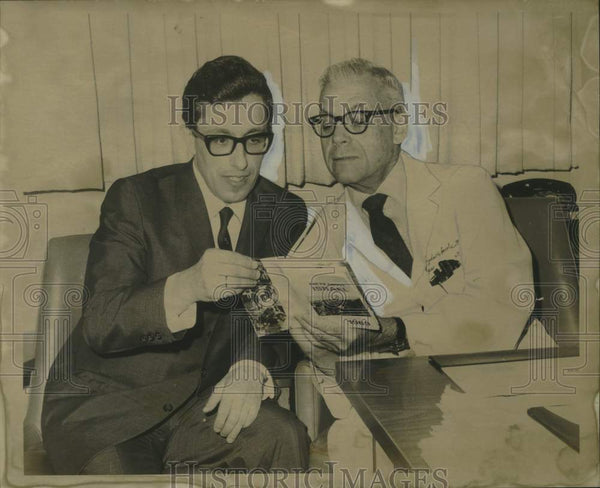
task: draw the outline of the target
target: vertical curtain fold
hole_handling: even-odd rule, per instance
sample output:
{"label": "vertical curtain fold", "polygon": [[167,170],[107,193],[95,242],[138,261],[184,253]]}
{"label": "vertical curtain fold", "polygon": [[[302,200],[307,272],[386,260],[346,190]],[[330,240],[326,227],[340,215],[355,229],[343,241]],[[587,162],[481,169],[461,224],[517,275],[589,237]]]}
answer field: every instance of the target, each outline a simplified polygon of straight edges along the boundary
{"label": "vertical curtain fold", "polygon": [[1,23],[10,38],[3,50],[3,62],[12,79],[5,87],[4,114],[10,121],[5,130],[7,152],[17,168],[13,174],[26,190],[102,188],[117,178],[164,164],[186,160],[193,152],[192,140],[168,96],[180,96],[191,72],[206,61],[222,54],[240,54],[269,75],[288,105],[284,161],[277,180],[295,185],[333,182],[322,161],[319,141],[296,106],[318,102],[318,78],[329,64],[360,55],[392,70],[405,84],[411,80],[413,51],[418,55],[421,103],[447,102],[449,121],[445,126],[428,126],[432,146],[427,161],[480,165],[493,174],[540,170],[568,170],[598,156],[598,17],[564,8],[499,11],[470,9],[450,11],[383,9],[370,13],[360,10],[325,8],[278,8],[271,4],[225,8],[208,5],[200,10],[192,4],[168,11],[157,6],[132,11],[117,9],[58,11],[44,5],[3,2]]}

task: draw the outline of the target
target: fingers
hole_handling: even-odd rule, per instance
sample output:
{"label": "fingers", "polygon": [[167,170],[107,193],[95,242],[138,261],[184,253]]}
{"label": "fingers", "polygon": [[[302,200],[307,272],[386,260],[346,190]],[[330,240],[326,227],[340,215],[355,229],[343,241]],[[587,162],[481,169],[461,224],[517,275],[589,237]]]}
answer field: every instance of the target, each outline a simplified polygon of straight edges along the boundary
{"label": "fingers", "polygon": [[261,401],[255,401],[257,402],[253,402],[249,405],[248,412],[243,427],[247,427],[251,425],[253,423],[257,416],[261,406]]}
{"label": "fingers", "polygon": [[231,403],[231,399],[229,396],[225,396],[220,403],[216,419],[213,427],[214,431],[223,435],[222,432],[229,415],[232,406]]}
{"label": "fingers", "polygon": [[328,324],[323,323],[319,324],[315,321],[317,323],[312,323],[301,316],[296,316],[295,318],[298,325],[290,325],[290,330],[301,328],[305,333],[319,341],[323,338],[323,340],[334,341],[339,341],[343,334],[340,324],[336,319],[334,323]]}
{"label": "fingers", "polygon": [[307,356],[312,357],[316,348],[322,348],[323,344],[320,343],[320,339],[316,337],[311,334],[303,327],[299,325],[295,326],[291,324],[296,321],[291,321],[289,331],[295,341],[301,349]]}
{"label": "fingers", "polygon": [[237,268],[245,268],[249,270],[257,270],[258,266],[258,262],[247,256],[235,252],[215,248],[210,250],[210,259],[216,262],[227,264]]}
{"label": "fingers", "polygon": [[300,323],[301,319],[295,318],[291,320],[290,319],[289,330],[290,333],[294,339],[298,344],[304,351],[304,346],[312,343],[316,341],[307,331],[305,327]]}
{"label": "fingers", "polygon": [[214,427],[215,432],[219,433],[223,437],[225,437],[228,443],[234,442],[242,429],[250,425],[256,418],[260,408],[261,400],[259,396],[255,395],[233,395],[225,400],[222,400]]}
{"label": "fingers", "polygon": [[229,289],[240,290],[247,288],[253,287],[257,285],[257,280],[253,279],[243,278],[228,276],[222,276],[224,286]]}
{"label": "fingers", "polygon": [[220,391],[216,386],[215,389],[211,395],[205,406],[203,408],[203,412],[206,413],[210,412],[214,410],[221,400],[222,393]]}
{"label": "fingers", "polygon": [[305,353],[311,355],[313,348],[325,349],[332,352],[337,353],[344,349],[344,337],[342,334],[338,335],[334,335],[317,328],[304,318],[300,316],[296,316],[290,323],[289,331],[296,342]]}
{"label": "fingers", "polygon": [[233,443],[239,434],[241,430],[244,426],[245,420],[248,415],[248,411],[244,410],[240,416],[237,422],[228,434],[222,433],[222,435],[227,435],[226,440],[229,443]]}
{"label": "fingers", "polygon": [[231,432],[235,429],[240,422],[240,417],[246,413],[243,406],[240,402],[233,401],[231,403],[229,411],[226,419],[222,427],[219,432],[222,437],[228,437]]}
{"label": "fingers", "polygon": [[241,266],[236,265],[231,263],[219,263],[215,268],[216,273],[220,276],[226,276],[230,278],[240,278],[252,280],[256,281],[260,277],[260,273],[258,269],[249,268]]}

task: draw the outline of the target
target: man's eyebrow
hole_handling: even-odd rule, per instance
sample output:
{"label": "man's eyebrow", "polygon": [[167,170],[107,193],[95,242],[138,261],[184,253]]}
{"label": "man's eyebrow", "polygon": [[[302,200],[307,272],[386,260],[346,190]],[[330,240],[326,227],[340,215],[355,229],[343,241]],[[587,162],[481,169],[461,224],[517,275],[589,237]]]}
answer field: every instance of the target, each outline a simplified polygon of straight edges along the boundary
{"label": "man's eyebrow", "polygon": [[216,127],[212,126],[208,126],[205,130],[205,135],[224,135],[233,136],[233,135],[228,129],[224,128]]}
{"label": "man's eyebrow", "polygon": [[[364,110],[369,110],[367,106],[367,103],[359,101],[348,104],[342,104],[342,108],[345,110],[350,111],[354,111],[355,109]],[[319,114],[315,114],[318,115],[333,115],[333,114],[329,112],[324,108],[321,105]]]}
{"label": "man's eyebrow", "polygon": [[[223,135],[227,136],[236,137],[231,131],[225,128],[221,128],[212,126],[205,130],[204,134],[208,136],[216,136]],[[251,128],[242,135],[241,137],[254,134],[260,134],[268,132],[268,128]]]}
{"label": "man's eyebrow", "polygon": [[363,110],[367,110],[367,103],[363,102],[353,102],[352,104],[348,105],[348,109],[351,111],[352,111],[358,108],[358,109]]}
{"label": "man's eyebrow", "polygon": [[248,131],[244,133],[244,136],[254,134],[260,134],[268,132],[268,128],[264,127],[266,128],[252,128],[248,130]]}

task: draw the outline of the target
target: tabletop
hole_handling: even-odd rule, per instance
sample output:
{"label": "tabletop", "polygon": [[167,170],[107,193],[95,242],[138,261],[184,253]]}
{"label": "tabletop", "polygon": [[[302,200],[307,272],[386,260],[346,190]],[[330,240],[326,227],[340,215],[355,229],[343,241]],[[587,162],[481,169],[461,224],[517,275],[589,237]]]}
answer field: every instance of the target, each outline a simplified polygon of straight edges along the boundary
{"label": "tabletop", "polygon": [[[529,366],[522,361],[532,358],[530,353],[521,351],[498,351],[496,352],[446,356],[397,358],[366,361],[345,361],[337,364],[337,379],[343,391],[385,452],[396,467],[429,468],[419,445],[423,439],[432,436],[432,432],[443,422],[444,414],[440,408],[442,396],[449,389],[463,393],[460,383],[464,377],[465,367],[476,373],[476,368],[489,374],[490,368],[501,371],[503,366],[495,367],[493,363],[506,364],[505,369],[510,369],[516,360],[522,362],[521,370],[527,371]],[[559,357],[571,357],[577,355],[577,351],[563,350]],[[462,374],[453,375],[452,369]],[[537,358],[545,355],[537,353]],[[455,383],[453,377],[460,378]],[[485,378],[477,380],[485,383]],[[450,373],[445,374],[443,367]]]}

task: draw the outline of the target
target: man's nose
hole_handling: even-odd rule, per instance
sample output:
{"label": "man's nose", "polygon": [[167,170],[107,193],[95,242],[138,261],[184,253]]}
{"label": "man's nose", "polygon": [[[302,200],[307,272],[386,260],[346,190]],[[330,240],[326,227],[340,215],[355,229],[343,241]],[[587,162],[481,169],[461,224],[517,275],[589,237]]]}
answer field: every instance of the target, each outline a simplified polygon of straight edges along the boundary
{"label": "man's nose", "polygon": [[238,143],[234,149],[234,151],[231,157],[231,161],[233,166],[237,169],[242,170],[246,169],[248,165],[246,152],[242,143]]}
{"label": "man's nose", "polygon": [[340,144],[345,143],[349,141],[349,134],[341,121],[336,123],[332,137],[332,141],[336,144]]}

